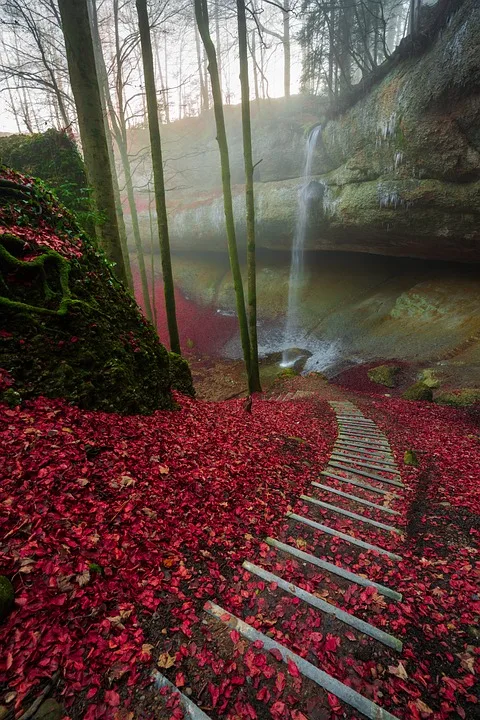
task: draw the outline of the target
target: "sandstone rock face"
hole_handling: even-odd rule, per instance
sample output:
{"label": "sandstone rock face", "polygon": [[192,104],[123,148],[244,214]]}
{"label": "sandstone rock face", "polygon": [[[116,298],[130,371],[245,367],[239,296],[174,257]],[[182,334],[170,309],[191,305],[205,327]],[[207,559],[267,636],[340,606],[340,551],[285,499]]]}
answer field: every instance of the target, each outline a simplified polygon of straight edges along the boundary
{"label": "sandstone rock face", "polygon": [[[314,164],[316,190],[307,242],[309,249],[341,250],[464,261],[480,261],[480,52],[480,6],[476,0],[465,0],[425,55],[401,62],[370,93],[339,118],[325,123]],[[257,169],[256,196],[259,247],[282,250],[290,248],[295,224],[306,131],[316,122],[322,122],[322,107],[303,109],[299,98],[289,115],[283,107],[279,120],[261,114],[255,119],[257,143],[254,160],[263,160]],[[204,143],[193,163],[193,141],[183,149],[183,166],[175,171],[187,175],[190,189],[171,194],[171,232],[173,249],[226,250],[218,160],[214,139],[198,133]],[[243,182],[237,117],[237,124],[230,122],[234,182]],[[243,186],[235,186],[235,211],[240,239],[245,236]],[[173,153],[175,143],[170,129],[166,143],[167,153]],[[144,212],[142,219],[147,232],[148,218]]]}
{"label": "sandstone rock face", "polygon": [[[334,368],[344,361],[370,361],[376,359],[399,359],[429,367],[441,381],[453,377],[463,386],[477,386],[480,375],[480,286],[477,267],[468,265],[353,253],[316,252],[308,254],[305,281],[301,291],[301,332],[295,345],[312,353],[312,361],[319,357],[319,370]],[[235,314],[235,295],[227,258],[222,254],[188,252],[174,257],[173,268],[177,285],[185,296],[202,308],[210,308],[212,313]],[[284,330],[289,278],[288,253],[271,252],[260,256],[258,264],[259,343],[262,351],[267,353],[281,349]],[[235,334],[224,346],[223,353],[228,356],[241,357],[240,340]]]}

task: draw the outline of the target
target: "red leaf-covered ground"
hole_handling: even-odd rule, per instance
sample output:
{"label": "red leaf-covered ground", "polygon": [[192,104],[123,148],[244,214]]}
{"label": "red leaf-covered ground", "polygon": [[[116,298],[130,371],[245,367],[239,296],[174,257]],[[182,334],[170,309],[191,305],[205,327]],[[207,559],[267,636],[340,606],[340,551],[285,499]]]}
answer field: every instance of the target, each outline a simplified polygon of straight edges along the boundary
{"label": "red leaf-covered ground", "polygon": [[[125,417],[80,411],[59,401],[39,399],[14,410],[1,406],[0,571],[12,578],[16,591],[16,607],[0,631],[2,658],[0,687],[9,707],[25,708],[57,670],[61,672],[56,694],[72,718],[183,717],[173,699],[161,709],[149,707],[148,673],[156,666],[214,718],[342,718],[346,709],[333,695],[322,697],[299,676],[295,664],[284,665],[259,645],[249,646],[233,631],[223,636],[214,625],[203,624],[205,600],[213,600],[403,719],[474,718],[478,716],[476,676],[479,669],[479,487],[480,443],[477,422],[468,413],[422,403],[352,394],[348,396],[389,436],[406,487],[401,499],[390,498],[391,507],[401,513],[393,519],[405,534],[400,536],[364,526],[299,500],[302,493],[333,501],[310,487],[327,461],[336,433],[335,416],[325,400],[339,393],[326,385],[321,395],[302,402],[255,401],[251,416],[240,401],[210,403],[180,399],[181,411],[156,413],[150,417]],[[397,636],[405,645],[401,655],[372,641],[241,570],[244,559],[256,563]],[[398,604],[360,586],[343,584],[272,551],[262,540],[269,534],[404,593]],[[284,521],[286,510],[291,509],[402,555],[400,563],[370,552],[354,552],[342,542]],[[420,462],[419,469],[402,466],[405,449],[416,449]],[[378,512],[349,506],[342,506],[378,520]]]}

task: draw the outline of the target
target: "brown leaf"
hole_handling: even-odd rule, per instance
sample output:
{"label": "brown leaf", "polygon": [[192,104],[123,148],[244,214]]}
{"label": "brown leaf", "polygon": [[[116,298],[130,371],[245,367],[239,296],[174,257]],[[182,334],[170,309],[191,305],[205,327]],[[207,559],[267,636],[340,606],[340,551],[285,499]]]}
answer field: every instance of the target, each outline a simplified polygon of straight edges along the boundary
{"label": "brown leaf", "polygon": [[76,580],[80,587],[87,585],[90,580],[90,574],[89,570],[86,570],[76,576]]}
{"label": "brown leaf", "polygon": [[408,677],[408,675],[402,663],[403,662],[399,662],[398,667],[390,666],[388,667],[389,673],[398,677],[403,680],[406,680]]}
{"label": "brown leaf", "polygon": [[169,467],[165,465],[159,465],[158,468],[159,473],[162,474],[168,474],[169,472]]}
{"label": "brown leaf", "polygon": [[431,715],[433,713],[432,709],[428,706],[422,701],[418,699],[414,702],[416,706],[420,712],[427,715]]}
{"label": "brown leaf", "polygon": [[170,653],[166,652],[160,655],[158,661],[157,666],[163,669],[168,669],[174,665],[175,663],[175,657],[168,654]]}

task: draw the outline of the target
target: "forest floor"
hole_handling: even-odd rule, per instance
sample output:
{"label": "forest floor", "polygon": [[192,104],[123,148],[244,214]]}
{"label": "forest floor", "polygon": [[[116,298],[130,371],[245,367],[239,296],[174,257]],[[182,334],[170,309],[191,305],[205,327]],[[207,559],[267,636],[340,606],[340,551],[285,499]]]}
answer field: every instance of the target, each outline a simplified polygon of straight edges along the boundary
{"label": "forest floor", "polygon": [[[0,718],[19,718],[45,688],[62,704],[66,717],[93,719],[183,718],[176,697],[152,687],[151,674],[156,668],[212,718],[319,720],[360,716],[302,676],[294,662],[282,663],[278,652],[266,652],[259,641],[251,643],[204,612],[205,602],[211,600],[404,720],[480,717],[478,701],[479,641],[480,438],[478,420],[468,412],[395,398],[326,383],[321,377],[294,378],[275,384],[265,398],[254,398],[251,414],[245,411],[243,398],[211,400],[243,393],[240,365],[233,363],[222,381],[219,367],[209,392],[201,376],[208,368],[193,364],[200,400],[179,397],[180,411],[128,417],[81,411],[60,401],[39,398],[15,409],[0,407],[0,572],[11,578],[17,595],[14,610],[0,628]],[[404,598],[394,603],[368,588],[342,582],[283,558],[280,566],[289,581],[402,639],[401,654],[325,616],[271,583],[259,581],[241,568],[245,560],[280,574],[279,558],[264,541],[267,536],[291,542],[294,530],[286,512],[308,513],[300,496],[325,468],[338,431],[330,400],[351,400],[387,435],[405,487],[401,500],[389,498],[401,534],[362,530],[362,538],[403,556],[397,561],[366,551],[354,553],[341,541],[313,533],[295,537],[297,546],[397,590]],[[317,518],[339,531],[355,535],[359,527],[351,520],[320,509]],[[409,449],[416,450],[420,467],[404,466],[403,455]],[[274,395],[302,392],[301,399],[278,401]]]}

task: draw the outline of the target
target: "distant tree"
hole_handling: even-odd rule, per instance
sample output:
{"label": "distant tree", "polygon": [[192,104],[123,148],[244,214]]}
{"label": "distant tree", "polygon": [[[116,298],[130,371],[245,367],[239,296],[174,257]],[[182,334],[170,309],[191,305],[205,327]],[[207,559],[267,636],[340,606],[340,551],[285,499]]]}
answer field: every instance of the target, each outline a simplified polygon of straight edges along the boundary
{"label": "distant tree", "polygon": [[177,354],[181,353],[179,336],[176,315],[174,286],[170,250],[163,167],[162,151],[157,99],[154,72],[154,66],[147,4],[147,0],[136,0],[136,4],[141,44],[146,93],[153,173],[155,198],[165,300],[167,320],[171,350]]}
{"label": "distant tree", "polygon": [[237,0],[237,12],[242,108],[242,121],[245,176],[247,247],[247,300],[251,366],[250,381],[250,392],[254,391],[261,392],[261,387],[258,357],[257,319],[256,270],[256,244],[255,221],[254,186],[254,172],[250,110],[250,95],[248,61],[247,26],[245,4],[244,0]]}
{"label": "distant tree", "polygon": [[104,217],[98,228],[99,241],[109,258],[116,266],[115,271],[118,278],[127,284],[127,279],[119,233],[112,176],[102,106],[89,18],[87,0],[58,0],[64,37],[71,85],[75,101],[88,180],[92,188],[95,205]]}
{"label": "distant tree", "polygon": [[226,132],[220,81],[215,47],[211,38],[209,17],[207,0],[194,0],[197,25],[203,42],[208,60],[208,70],[210,75],[218,142],[220,155],[225,219],[230,263],[233,279],[236,298],[236,304],[242,347],[249,387],[251,392],[251,365],[250,342],[243,286],[237,248],[233,208],[229,154]]}

